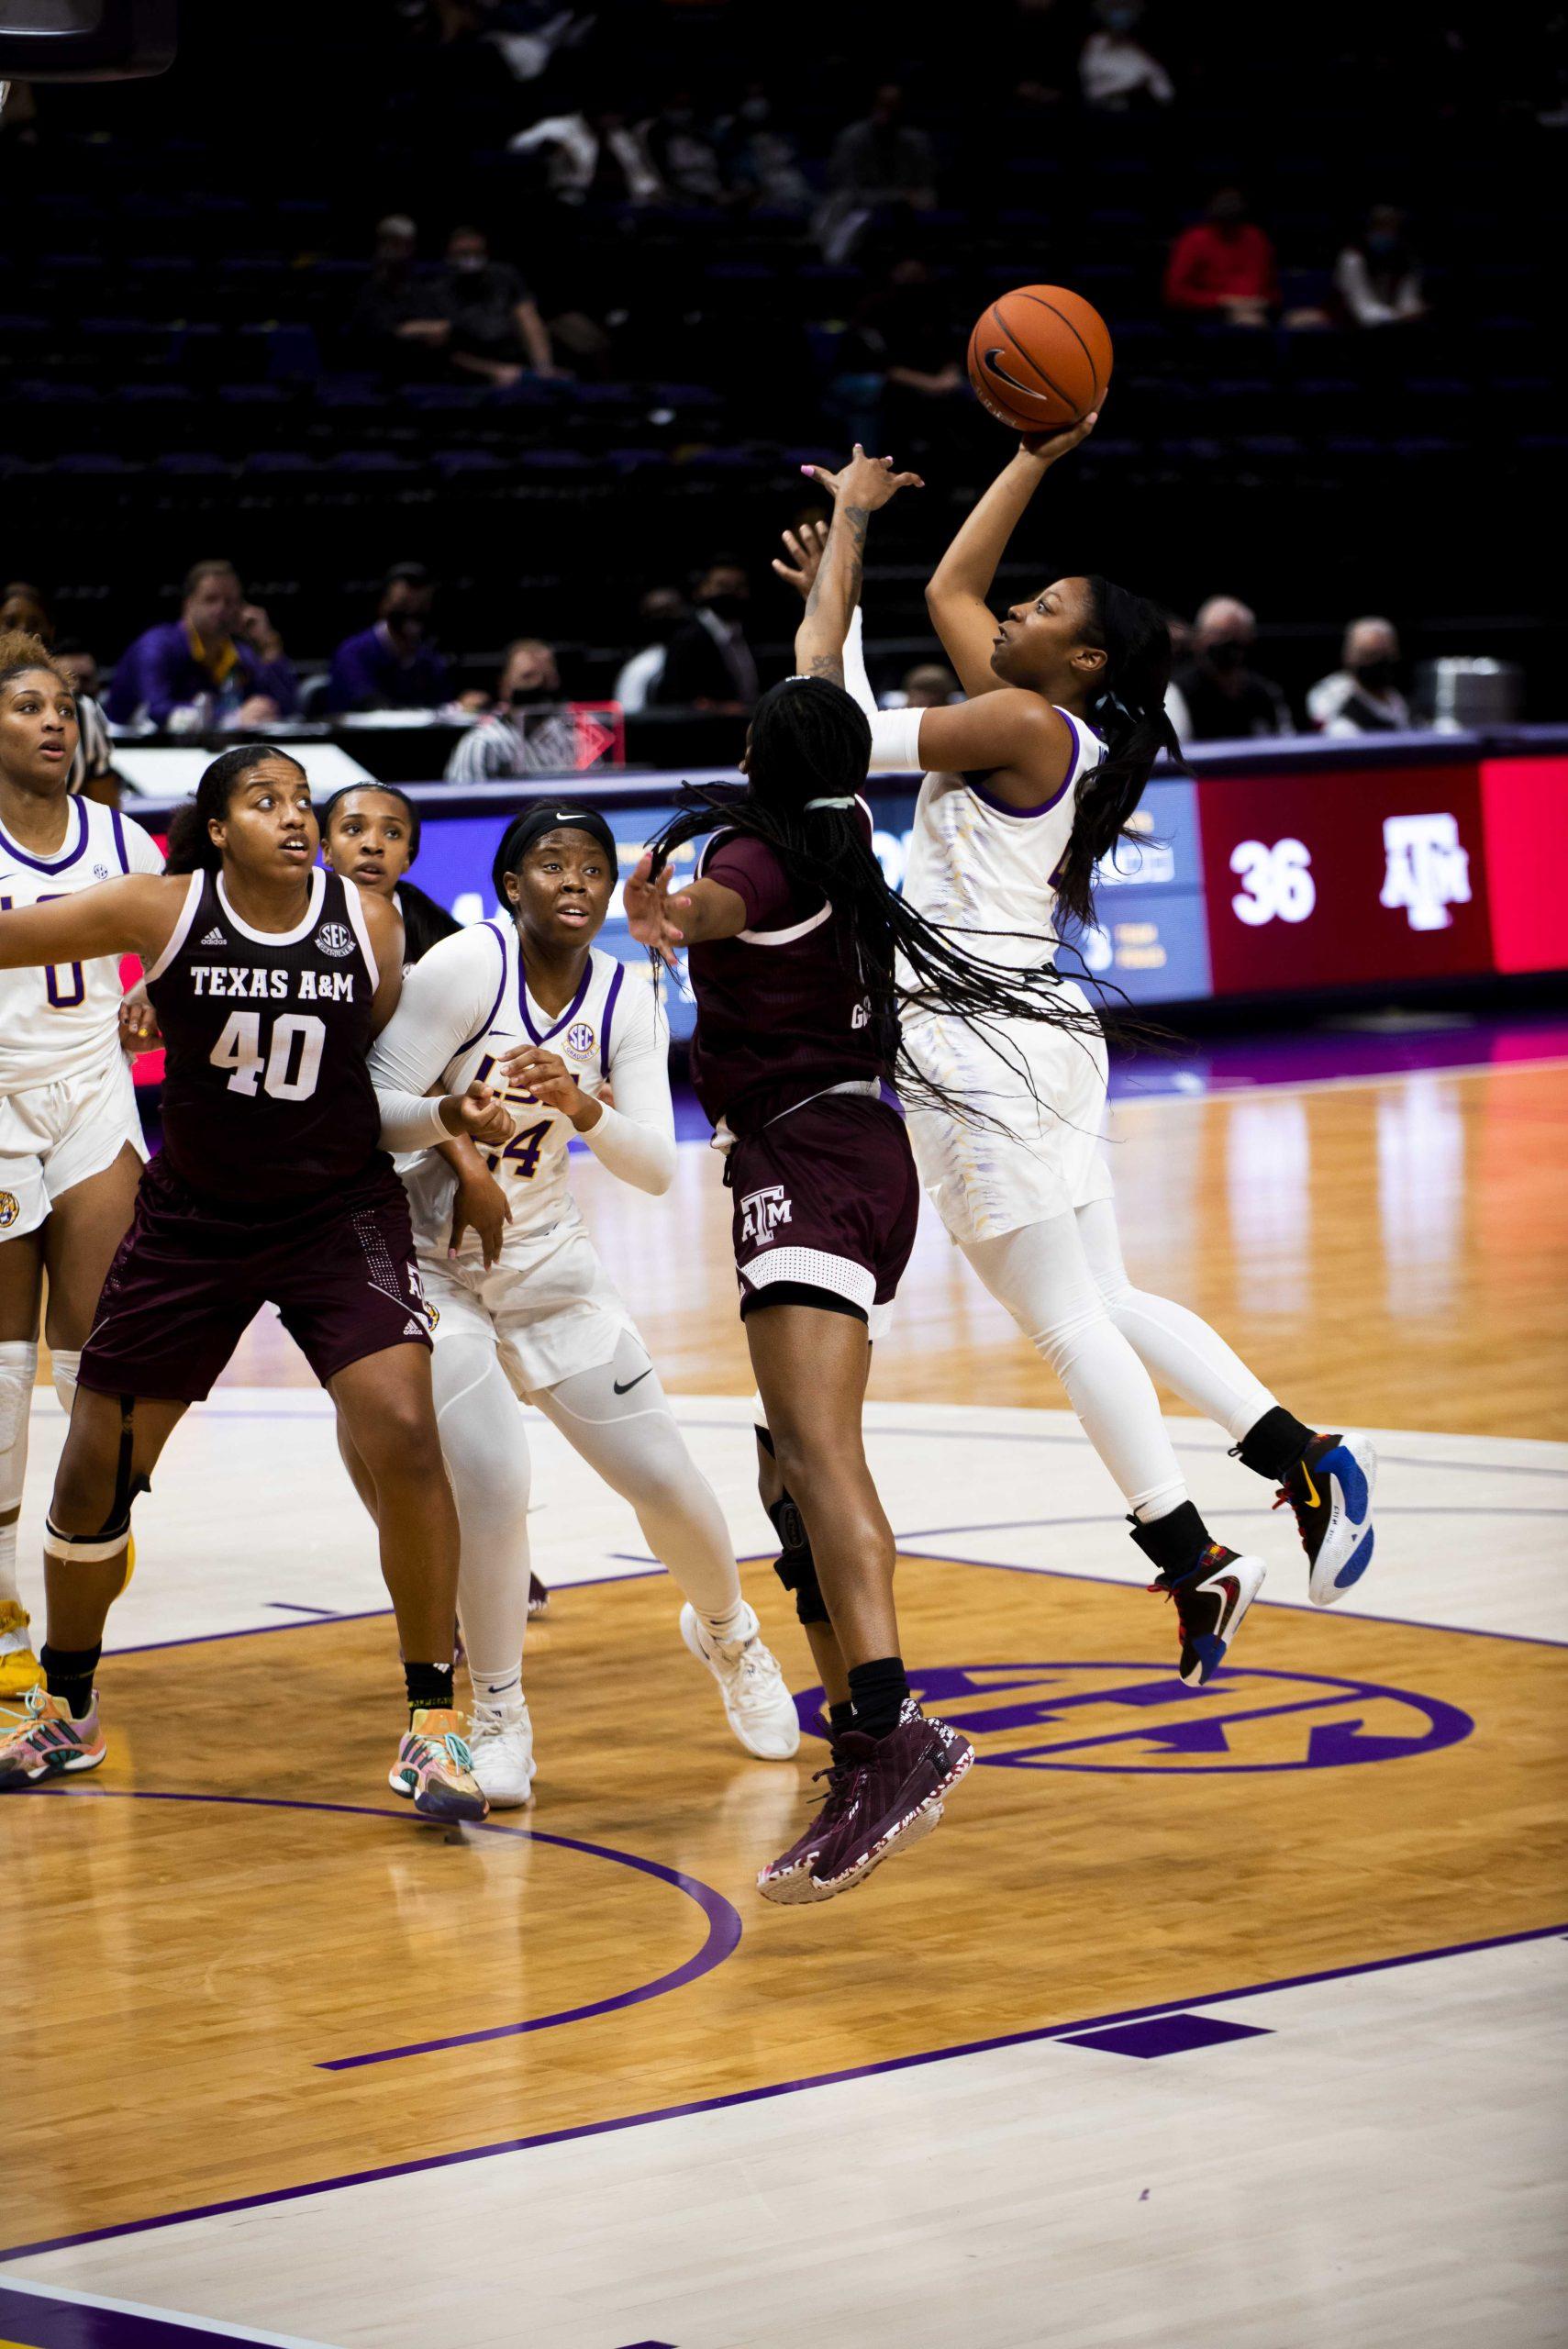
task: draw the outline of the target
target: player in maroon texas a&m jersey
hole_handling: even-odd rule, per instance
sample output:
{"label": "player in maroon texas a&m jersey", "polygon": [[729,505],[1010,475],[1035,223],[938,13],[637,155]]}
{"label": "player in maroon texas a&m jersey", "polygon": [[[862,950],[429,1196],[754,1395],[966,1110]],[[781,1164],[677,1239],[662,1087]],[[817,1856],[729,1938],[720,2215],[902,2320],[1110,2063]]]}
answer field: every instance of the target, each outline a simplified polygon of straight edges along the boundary
{"label": "player in maroon texas a&m jersey", "polygon": [[[306,774],[294,758],[268,745],[243,745],[215,760],[171,828],[167,875],[115,879],[61,900],[0,916],[0,968],[139,953],[167,1050],[163,1148],[142,1174],[134,1219],[105,1281],[50,1509],[46,1539],[48,1635],[27,1720],[0,1743],[0,1790],[95,1767],[105,1758],[94,1685],[107,1610],[123,1585],[132,1504],[189,1403],[204,1399],[256,1311],[271,1301],[327,1388],[379,1489],[382,1559],[404,1654],[410,1721],[389,1782],[425,1815],[452,1820],[484,1816],[450,1697],[459,1532],[432,1409],[428,1330],[405,1193],[379,1143],[380,1119],[365,1056],[402,989],[402,934],[393,909],[315,864],[318,835]],[[511,1118],[483,1085],[442,1102],[447,1130],[500,1143],[512,1133]]]}
{"label": "player in maroon texas a&m jersey", "polygon": [[[697,786],[625,887],[632,934],[666,957],[685,944],[698,1013],[692,1066],[703,1104],[727,1136],[741,1310],[777,1474],[764,1495],[784,1545],[780,1575],[793,1591],[829,1698],[835,1766],[828,1795],[811,1830],[757,1879],[765,1897],[788,1903],[821,1901],[855,1886],[884,1858],[929,1833],[973,1755],[967,1739],[922,1715],[907,1688],[893,1600],[894,1540],[864,1458],[861,1419],[871,1348],[913,1247],[919,1189],[901,1117],[880,1097],[885,1080],[972,1115],[908,1063],[898,1028],[900,1004],[919,1001],[962,1019],[1003,1017],[1070,1025],[1053,974],[1006,969],[963,952],[889,888],[873,851],[869,814],[857,796],[868,772],[870,725],[843,686],[845,638],[857,603],[869,515],[913,478],[860,453],[839,477],[818,475],[837,499],[833,523],[795,647],[800,674],[761,698],[748,742],[745,792]],[[672,890],[671,852],[720,825],[695,881]]]}

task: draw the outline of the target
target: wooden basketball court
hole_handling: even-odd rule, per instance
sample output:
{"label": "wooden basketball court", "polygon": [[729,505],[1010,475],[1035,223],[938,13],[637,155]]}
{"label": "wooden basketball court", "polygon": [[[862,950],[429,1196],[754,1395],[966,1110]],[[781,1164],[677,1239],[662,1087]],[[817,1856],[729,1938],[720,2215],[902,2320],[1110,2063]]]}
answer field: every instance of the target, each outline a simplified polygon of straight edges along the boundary
{"label": "wooden basketball court", "polygon": [[[1178,1447],[1205,1514],[1271,1568],[1229,1671],[1202,1692],[1175,1681],[1173,1623],[1142,1583],[1114,1490],[1037,1359],[930,1223],[873,1377],[871,1452],[898,1536],[911,1674],[981,1753],[938,1836],[839,1903],[782,1911],[754,1895],[755,1866],[796,1832],[827,1750],[809,1734],[794,1765],[748,1761],[674,1631],[678,1596],[644,1553],[634,1520],[535,1418],[538,1563],[559,1592],[525,1662],[540,1759],[537,1804],[452,1842],[415,1824],[384,1787],[398,1718],[395,1643],[365,1521],[336,1462],[329,1413],[276,1329],[258,1327],[227,1386],[177,1436],[138,1522],[140,1560],[102,1678],[111,1759],[95,1777],[0,1808],[10,2153],[0,2192],[0,2343],[240,2340],[545,2349],[877,2349],[877,2344],[1473,2344],[1518,2349],[1560,2337],[1562,1999],[1568,1969],[1568,1618],[1562,1536],[1568,1502],[1568,1068],[1542,1063],[1120,1106],[1114,1163],[1130,1273],[1207,1314],[1304,1418],[1382,1431],[1378,1563],[1344,1607],[1312,1610],[1292,1526],[1207,1423],[1181,1420]],[[690,1146],[670,1198],[650,1201],[579,1165],[580,1195],[731,1520],[748,1589],[809,1718],[810,1657],[767,1567],[717,1162]],[[24,1529],[39,1528],[61,1420],[40,1390]]]}

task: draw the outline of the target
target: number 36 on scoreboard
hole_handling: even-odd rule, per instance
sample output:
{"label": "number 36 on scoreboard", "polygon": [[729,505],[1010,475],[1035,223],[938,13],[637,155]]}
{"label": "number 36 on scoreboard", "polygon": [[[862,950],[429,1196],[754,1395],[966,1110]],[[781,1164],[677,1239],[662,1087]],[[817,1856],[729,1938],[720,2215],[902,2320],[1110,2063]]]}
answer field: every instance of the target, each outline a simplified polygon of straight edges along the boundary
{"label": "number 36 on scoreboard", "polygon": [[1239,841],[1229,856],[1229,868],[1241,881],[1241,891],[1230,898],[1235,917],[1250,928],[1259,928],[1276,918],[1292,924],[1305,921],[1314,910],[1318,896],[1307,847],[1300,839],[1286,837],[1271,846],[1259,840]]}

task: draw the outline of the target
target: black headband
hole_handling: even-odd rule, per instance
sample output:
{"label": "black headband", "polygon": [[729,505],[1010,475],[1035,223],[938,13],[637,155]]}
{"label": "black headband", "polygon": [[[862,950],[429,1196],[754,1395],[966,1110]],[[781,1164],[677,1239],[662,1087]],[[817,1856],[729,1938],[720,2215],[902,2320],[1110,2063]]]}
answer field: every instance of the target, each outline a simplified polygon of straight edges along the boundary
{"label": "black headband", "polygon": [[503,884],[506,874],[516,872],[528,849],[543,835],[560,829],[582,829],[592,837],[604,848],[613,869],[618,869],[618,857],[614,835],[606,819],[598,810],[581,802],[547,800],[531,805],[512,820],[501,840],[493,866],[493,879],[496,898],[503,906],[506,901]]}

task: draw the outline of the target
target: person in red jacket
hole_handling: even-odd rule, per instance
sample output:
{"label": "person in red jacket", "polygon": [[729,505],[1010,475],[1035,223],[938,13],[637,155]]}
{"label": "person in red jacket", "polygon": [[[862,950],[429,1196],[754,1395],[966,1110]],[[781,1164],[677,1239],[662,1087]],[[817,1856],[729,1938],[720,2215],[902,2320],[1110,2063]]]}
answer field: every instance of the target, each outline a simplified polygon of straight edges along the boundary
{"label": "person in red jacket", "polygon": [[1248,203],[1240,190],[1229,186],[1218,191],[1208,203],[1205,218],[1184,230],[1173,245],[1164,277],[1163,298],[1169,309],[1181,314],[1221,319],[1239,327],[1261,328],[1268,324],[1271,309],[1279,296],[1274,247],[1265,231],[1248,217]]}

